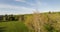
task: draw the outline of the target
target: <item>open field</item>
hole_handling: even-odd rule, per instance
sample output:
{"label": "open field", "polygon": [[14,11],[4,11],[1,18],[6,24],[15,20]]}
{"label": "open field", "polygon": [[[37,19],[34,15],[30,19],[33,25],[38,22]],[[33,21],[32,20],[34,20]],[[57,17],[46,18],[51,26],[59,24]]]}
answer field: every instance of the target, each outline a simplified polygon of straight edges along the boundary
{"label": "open field", "polygon": [[0,22],[0,27],[1,29],[0,30],[3,30],[1,31],[0,32],[4,31],[2,32],[28,32],[28,28],[26,27],[24,23],[17,21],[12,21],[8,22]]}
{"label": "open field", "polygon": [[[11,21],[1,22],[0,20],[0,32],[34,32],[34,25],[33,27],[34,24],[32,19],[36,20],[35,19],[34,17],[33,19],[33,14],[28,14],[24,15],[24,20],[22,21]],[[59,32],[60,28],[60,13],[42,13],[38,15],[40,15],[39,19],[40,18],[41,19],[39,23],[40,23],[40,22],[44,24],[41,24],[42,26],[41,30],[42,28],[42,32],[57,32],[58,31]],[[52,27],[53,25],[53,29]],[[33,23],[33,24],[32,25],[32,23]],[[38,23],[37,22],[37,24],[38,24]],[[50,28],[51,28],[51,29],[50,30]]]}

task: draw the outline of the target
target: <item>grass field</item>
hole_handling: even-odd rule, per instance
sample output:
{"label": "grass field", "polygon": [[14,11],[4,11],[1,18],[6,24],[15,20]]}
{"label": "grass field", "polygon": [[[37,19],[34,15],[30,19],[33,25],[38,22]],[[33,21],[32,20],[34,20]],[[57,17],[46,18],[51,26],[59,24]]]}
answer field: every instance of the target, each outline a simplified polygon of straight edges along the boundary
{"label": "grass field", "polygon": [[[34,27],[32,26],[32,23],[33,21],[32,20],[33,17],[32,17],[32,14],[27,14],[25,15],[25,18],[24,18],[25,20],[24,21],[6,21],[6,22],[0,22],[0,32],[31,32],[34,31]],[[49,32],[53,30],[53,32],[57,32],[57,31],[60,32],[60,13],[50,13],[50,14],[49,13],[42,13],[42,14],[40,14],[41,15],[40,18],[42,19],[40,21],[45,24],[43,24],[43,29],[42,30],[43,30],[43,32],[48,31]],[[51,25],[46,25],[46,24],[53,24],[54,29],[51,30],[50,28],[51,28]],[[51,23],[49,21],[51,21]],[[50,20],[48,21],[48,20]],[[39,22],[40,23],[40,22]],[[30,29],[31,29],[31,30]],[[44,30],[43,29],[44,29]]]}
{"label": "grass field", "polygon": [[0,32],[28,32],[28,28],[26,27],[24,23],[17,21],[12,21],[8,22],[0,22]]}

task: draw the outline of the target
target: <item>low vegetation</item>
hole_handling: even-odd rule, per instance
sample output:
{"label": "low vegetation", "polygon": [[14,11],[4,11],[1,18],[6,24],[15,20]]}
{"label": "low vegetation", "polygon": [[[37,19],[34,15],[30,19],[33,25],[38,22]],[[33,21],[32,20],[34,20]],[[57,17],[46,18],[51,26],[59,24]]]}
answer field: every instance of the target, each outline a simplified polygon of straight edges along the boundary
{"label": "low vegetation", "polygon": [[[0,21],[0,32],[60,32],[60,12],[50,12],[48,13],[40,13],[28,14],[22,15],[24,16],[19,15],[13,16],[15,17],[19,19],[20,20],[15,21],[9,20],[4,22]],[[16,17],[17,16],[19,17]]]}
{"label": "low vegetation", "polygon": [[[0,29],[1,27],[0,31],[3,32],[28,32],[29,30],[25,25],[24,23],[17,21],[12,21],[10,22],[1,22],[0,25],[1,26]],[[5,28],[4,29],[4,27],[5,27]]]}

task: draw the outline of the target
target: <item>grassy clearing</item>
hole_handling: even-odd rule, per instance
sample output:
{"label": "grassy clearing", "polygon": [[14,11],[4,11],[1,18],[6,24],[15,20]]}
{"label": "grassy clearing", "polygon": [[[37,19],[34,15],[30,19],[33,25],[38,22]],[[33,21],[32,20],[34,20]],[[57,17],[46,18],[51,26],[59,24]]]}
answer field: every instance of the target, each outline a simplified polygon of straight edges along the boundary
{"label": "grassy clearing", "polygon": [[12,21],[10,22],[0,22],[0,27],[6,27],[2,29],[6,30],[3,32],[28,32],[28,28],[26,27],[24,23],[17,21]]}

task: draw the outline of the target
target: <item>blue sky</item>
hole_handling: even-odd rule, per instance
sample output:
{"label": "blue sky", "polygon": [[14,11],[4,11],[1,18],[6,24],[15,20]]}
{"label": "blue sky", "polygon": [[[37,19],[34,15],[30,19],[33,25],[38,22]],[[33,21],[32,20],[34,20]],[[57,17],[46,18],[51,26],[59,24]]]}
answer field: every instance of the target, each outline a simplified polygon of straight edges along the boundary
{"label": "blue sky", "polygon": [[40,13],[41,12],[46,12],[50,11],[54,12],[57,11],[55,12],[60,11],[60,0],[0,0],[0,15],[4,14],[2,15],[7,14],[28,14],[34,12],[32,11],[36,11],[36,9],[38,9]]}

